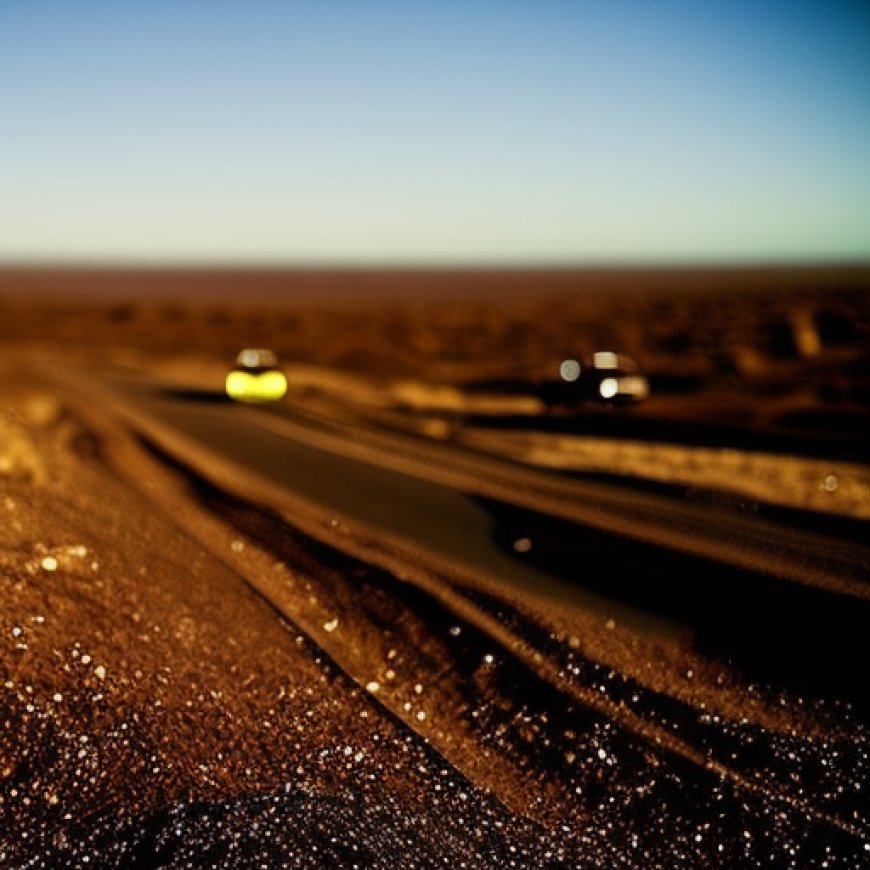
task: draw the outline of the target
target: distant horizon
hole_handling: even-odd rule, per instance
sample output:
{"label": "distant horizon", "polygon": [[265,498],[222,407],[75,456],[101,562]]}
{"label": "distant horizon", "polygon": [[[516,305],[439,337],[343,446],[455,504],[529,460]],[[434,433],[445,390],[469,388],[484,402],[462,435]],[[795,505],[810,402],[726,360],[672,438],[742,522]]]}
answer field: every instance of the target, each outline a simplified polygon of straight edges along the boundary
{"label": "distant horizon", "polygon": [[407,302],[457,298],[482,301],[519,296],[562,295],[690,294],[808,290],[834,294],[844,291],[870,292],[870,263],[835,263],[745,264],[637,264],[530,267],[444,266],[429,267],[389,266],[269,266],[159,265],[131,266],[107,265],[67,267],[56,266],[0,266],[0,302],[21,301],[163,304],[170,303],[256,305],[288,302],[336,304],[401,300]]}
{"label": "distant horizon", "polygon": [[428,272],[483,271],[487,272],[584,271],[739,271],[743,270],[870,269],[870,255],[851,258],[808,258],[680,259],[639,259],[567,261],[522,261],[470,260],[466,261],[368,260],[351,261],[283,260],[207,260],[184,259],[174,260],[78,259],[0,260],[0,271],[68,271],[72,272],[91,271],[199,271],[248,271],[291,272],[295,271],[348,272]]}

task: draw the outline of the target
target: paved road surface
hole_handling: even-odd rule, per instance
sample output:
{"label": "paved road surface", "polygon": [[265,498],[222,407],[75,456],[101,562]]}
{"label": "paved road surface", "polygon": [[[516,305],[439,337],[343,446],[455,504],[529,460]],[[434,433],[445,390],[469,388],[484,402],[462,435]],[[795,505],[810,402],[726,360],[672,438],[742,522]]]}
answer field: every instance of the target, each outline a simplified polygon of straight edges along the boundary
{"label": "paved road surface", "polygon": [[[868,602],[870,548],[858,542],[837,539],[657,493],[527,471],[490,458],[476,457],[414,444],[407,436],[386,435],[386,450],[358,458],[353,439],[337,437],[315,421],[281,419],[265,409],[251,409],[222,401],[220,396],[168,390],[154,384],[126,382],[122,389],[136,407],[217,453],[322,506],[407,539],[443,557],[500,580],[517,591],[577,603],[640,628],[667,633],[690,629],[700,649],[735,662],[758,679],[856,694],[854,666],[863,657],[863,627],[870,613]],[[553,499],[562,516],[535,508],[542,501],[531,487],[560,494],[594,522],[574,522],[571,508]],[[481,495],[481,479],[499,474],[518,483],[508,499]],[[640,536],[619,534],[610,529],[611,517],[626,518],[643,532]],[[655,543],[659,529],[664,542],[687,540],[683,549]],[[462,468],[454,479],[449,475],[451,462]]]}

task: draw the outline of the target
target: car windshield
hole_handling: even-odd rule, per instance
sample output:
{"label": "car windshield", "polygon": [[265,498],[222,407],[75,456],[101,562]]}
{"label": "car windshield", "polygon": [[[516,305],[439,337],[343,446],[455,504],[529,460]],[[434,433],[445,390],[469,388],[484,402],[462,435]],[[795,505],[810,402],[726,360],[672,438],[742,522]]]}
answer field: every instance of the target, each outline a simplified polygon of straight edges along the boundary
{"label": "car windshield", "polygon": [[278,362],[277,355],[271,350],[259,348],[246,348],[239,353],[237,359],[237,364],[242,367],[251,369],[273,367],[277,366]]}

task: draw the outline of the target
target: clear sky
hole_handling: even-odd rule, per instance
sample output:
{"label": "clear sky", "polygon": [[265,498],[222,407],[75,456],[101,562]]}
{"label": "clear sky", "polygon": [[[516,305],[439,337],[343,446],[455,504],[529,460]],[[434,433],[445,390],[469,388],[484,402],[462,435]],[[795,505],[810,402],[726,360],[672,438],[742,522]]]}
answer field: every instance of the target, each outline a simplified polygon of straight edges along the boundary
{"label": "clear sky", "polygon": [[700,0],[563,0],[372,0],[148,0],[0,0],[0,261],[94,261],[268,263],[549,263],[870,259],[870,3],[811,0],[704,2]]}

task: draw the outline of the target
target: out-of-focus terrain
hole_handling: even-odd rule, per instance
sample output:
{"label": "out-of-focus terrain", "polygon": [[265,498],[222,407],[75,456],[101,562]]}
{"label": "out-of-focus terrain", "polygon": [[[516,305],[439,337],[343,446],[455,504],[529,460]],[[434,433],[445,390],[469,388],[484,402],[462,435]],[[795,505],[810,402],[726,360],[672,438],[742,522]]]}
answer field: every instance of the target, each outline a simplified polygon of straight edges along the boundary
{"label": "out-of-focus terrain", "polygon": [[[870,441],[870,276],[865,267],[833,268],[392,272],[364,271],[97,271],[0,270],[0,338],[11,351],[20,343],[86,356],[93,367],[110,362],[144,365],[182,383],[220,391],[227,368],[241,346],[274,347],[286,368],[296,400],[346,403],[368,419],[428,436],[458,439],[471,446],[540,465],[577,471],[638,475],[668,483],[708,486],[769,501],[867,518],[867,478],[855,464],[866,464]],[[558,365],[563,358],[588,357],[595,349],[614,349],[635,356],[651,380],[651,399],[637,406],[617,410],[560,400]],[[798,472],[776,458],[783,453],[817,458]],[[690,464],[670,448],[673,443],[692,446]],[[845,476],[831,462],[853,463]]]}
{"label": "out-of-focus terrain", "polygon": [[[558,361],[603,348],[617,349],[638,358],[652,378],[652,401],[632,412],[635,416],[693,420],[714,425],[859,440],[867,430],[867,408],[870,403],[868,269],[825,269],[485,272],[183,272],[84,272],[0,270],[0,337],[6,342],[45,342],[54,347],[86,349],[94,358],[120,350],[155,355],[168,363],[191,357],[218,359],[223,367],[242,345],[274,347],[285,363],[324,367],[341,373],[412,381],[403,396],[409,406],[446,404],[445,410],[476,410],[481,395],[521,394],[543,382],[557,380]],[[461,388],[462,396],[445,391],[425,393],[424,386]]]}
{"label": "out-of-focus terrain", "polygon": [[[0,584],[0,862],[7,866],[399,866],[538,867],[858,866],[870,859],[867,707],[857,635],[870,598],[867,573],[845,576],[822,551],[812,573],[792,582],[727,567],[669,588],[699,595],[690,612],[719,600],[704,583],[746,590],[737,607],[771,621],[771,642],[750,647],[760,662],[732,658],[684,628],[642,624],[580,604],[521,596],[332,516],[307,503],[269,502],[245,476],[179,454],[115,410],[106,378],[149,377],[183,400],[214,402],[238,348],[263,345],[279,352],[291,385],[283,406],[357,435],[355,449],[387,452],[394,436],[451,450],[468,462],[515,470],[518,491],[537,474],[660,490],[739,523],[769,522],[859,553],[870,509],[870,269],[493,273],[0,272]],[[576,401],[558,380],[558,363],[600,349],[631,353],[651,380],[650,400],[624,408]],[[591,535],[576,581],[600,591],[608,570],[629,586],[648,569]],[[575,528],[490,505],[520,555],[540,538],[577,535]],[[843,619],[807,637],[810,644],[842,631],[849,661],[804,648],[787,629],[790,619],[810,624],[818,600],[817,620]],[[813,673],[778,679],[790,657]],[[713,612],[704,637],[717,635]]]}

